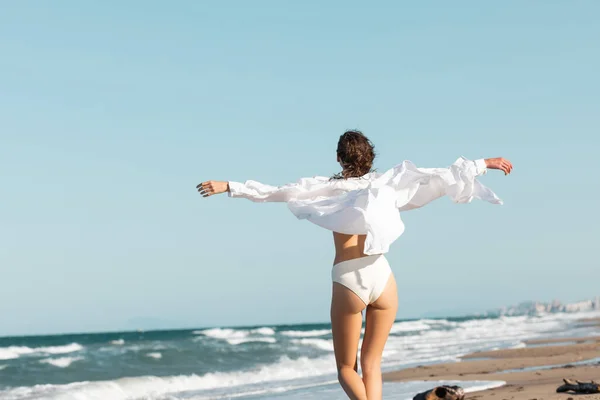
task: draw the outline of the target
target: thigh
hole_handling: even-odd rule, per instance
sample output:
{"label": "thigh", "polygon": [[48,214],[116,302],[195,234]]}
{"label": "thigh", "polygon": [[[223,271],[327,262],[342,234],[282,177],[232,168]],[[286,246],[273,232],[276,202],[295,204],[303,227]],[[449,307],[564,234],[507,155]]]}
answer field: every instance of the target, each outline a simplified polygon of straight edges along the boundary
{"label": "thigh", "polygon": [[364,302],[353,292],[341,284],[334,281],[332,291],[331,314],[332,331],[335,357],[338,368],[342,366],[347,366],[354,367],[356,360],[362,324],[362,312],[365,308]]}
{"label": "thigh", "polygon": [[367,362],[367,359],[376,360],[380,359],[391,328],[396,318],[398,303],[397,289],[394,276],[390,274],[390,277],[383,292],[376,301],[367,307],[365,327],[365,331],[361,348],[361,359]]}

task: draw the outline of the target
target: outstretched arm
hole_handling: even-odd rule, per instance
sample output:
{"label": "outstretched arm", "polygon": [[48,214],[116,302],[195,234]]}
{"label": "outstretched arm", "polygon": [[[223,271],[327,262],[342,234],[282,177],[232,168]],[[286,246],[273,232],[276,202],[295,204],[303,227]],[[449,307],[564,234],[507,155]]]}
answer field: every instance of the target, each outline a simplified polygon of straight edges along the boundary
{"label": "outstretched arm", "polygon": [[488,169],[497,169],[503,171],[507,176],[512,170],[512,164],[506,159],[500,157],[471,161],[461,157],[449,168],[414,168],[398,175],[398,179],[402,180],[404,175],[421,177],[430,176],[424,183],[420,184],[415,192],[407,192],[398,198],[397,206],[401,212],[421,207],[443,196],[447,196],[456,203],[469,203],[474,197],[493,203],[502,204],[501,200],[489,189],[476,180],[476,177],[485,174]]}
{"label": "outstretched arm", "polygon": [[292,183],[281,186],[273,186],[250,180],[243,183],[231,181],[207,181],[200,184],[197,187],[198,192],[204,197],[227,192],[230,197],[238,197],[247,199],[256,202],[286,202],[292,200],[299,200],[321,196],[326,196],[334,194],[336,190],[336,183],[330,181],[325,178],[319,177],[301,179],[296,183]]}

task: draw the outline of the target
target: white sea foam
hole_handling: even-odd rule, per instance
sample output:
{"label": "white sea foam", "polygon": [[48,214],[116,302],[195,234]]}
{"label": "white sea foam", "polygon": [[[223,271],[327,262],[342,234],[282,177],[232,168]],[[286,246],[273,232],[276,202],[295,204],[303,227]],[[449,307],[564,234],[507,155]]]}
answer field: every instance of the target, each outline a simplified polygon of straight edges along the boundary
{"label": "white sea foam", "polygon": [[527,347],[525,343],[524,342],[520,342],[510,347],[512,349],[518,349]]}
{"label": "white sea foam", "polygon": [[292,343],[297,344],[311,346],[324,350],[329,351],[333,351],[333,340],[320,339],[314,338],[304,338],[300,339],[295,339],[291,340]]}
{"label": "white sea foam", "polygon": [[250,333],[263,335],[267,336],[276,334],[275,333],[275,330],[269,327],[261,327],[263,328],[259,328],[251,330]]}
{"label": "white sea foam", "polygon": [[249,330],[242,329],[220,328],[214,328],[198,331],[194,331],[193,333],[199,336],[194,339],[195,341],[202,340],[203,337],[207,337],[226,341],[232,345],[238,345],[244,343],[253,342],[276,343],[276,339],[272,337],[275,333],[274,329],[267,327],[258,328]]}
{"label": "white sea foam", "polygon": [[431,325],[454,326],[458,325],[458,322],[453,321],[449,321],[446,319],[422,319],[418,321]]}
{"label": "white sea foam", "polygon": [[24,346],[13,346],[0,348],[0,360],[5,360],[14,359],[18,358],[23,355],[49,354],[65,354],[82,350],[84,347],[77,343],[71,343],[71,344],[60,346],[53,346],[33,348],[28,347]]}
{"label": "white sea foam", "polygon": [[276,339],[274,338],[267,337],[265,338],[237,338],[227,339],[227,342],[232,345],[238,345],[243,343],[254,342],[272,343],[276,343]]}
{"label": "white sea foam", "polygon": [[0,365],[0,371],[6,368],[7,368],[8,365]]}
{"label": "white sea foam", "polygon": [[64,354],[79,351],[83,349],[83,346],[77,343],[71,343],[71,344],[60,346],[55,346],[35,348],[33,350],[36,352],[51,354]]}
{"label": "white sea foam", "polygon": [[232,339],[241,339],[250,336],[260,335],[261,336],[271,336],[275,335],[274,329],[269,327],[263,327],[249,330],[245,329],[218,328],[214,328],[203,330],[193,331],[192,333],[196,335],[201,335],[212,338],[225,340]]}
{"label": "white sea foam", "polygon": [[398,351],[396,350],[392,350],[384,349],[382,353],[382,358],[387,358],[392,356],[393,355],[398,353]]}
{"label": "white sea foam", "polygon": [[[483,319],[452,323],[453,327],[441,329],[429,329],[417,332],[409,332],[404,336],[391,335],[386,344],[386,350],[395,350],[396,354],[390,354],[384,358],[384,363],[389,366],[396,366],[434,361],[450,360],[457,360],[463,355],[474,352],[490,350],[494,348],[519,348],[524,346],[523,340],[547,335],[547,331],[557,332],[565,330],[567,324],[578,318],[568,314],[550,314],[545,316],[535,317],[507,317],[495,319]],[[423,322],[429,325],[440,322],[435,320],[424,320]],[[402,323],[395,323],[395,328]]]}
{"label": "white sea foam", "polygon": [[[502,381],[409,381],[405,382],[384,382],[383,387],[383,398],[391,398],[401,400],[412,400],[415,394],[419,393],[439,385],[459,385],[463,387],[467,393],[503,386],[506,383]],[[294,391],[284,398],[287,400],[320,400],[324,399],[333,400],[342,400],[347,399],[347,397],[337,383],[325,385],[309,392],[301,391]],[[281,399],[280,395],[267,390],[261,398],[266,400],[271,399]],[[207,400],[207,397],[195,396],[189,400]],[[287,390],[294,390],[294,387],[287,388]],[[271,396],[272,392],[275,396]]]}
{"label": "white sea foam", "polygon": [[21,387],[0,391],[0,398],[7,400],[43,399],[54,400],[84,399],[89,400],[125,400],[142,398],[153,399],[169,394],[171,399],[173,394],[186,391],[194,391],[219,388],[229,388],[241,385],[260,384],[271,381],[288,381],[298,378],[304,378],[312,376],[318,376],[331,371],[334,365],[332,357],[316,359],[301,358],[293,361],[284,356],[279,362],[251,371],[224,373],[213,373],[200,376],[195,375],[166,377],[157,377],[151,376],[132,378],[123,378],[111,381],[81,382],[63,385],[38,385],[31,387]]}
{"label": "white sea foam", "polygon": [[422,331],[431,329],[430,325],[421,321],[408,321],[402,322],[394,323],[390,331],[391,334],[402,332]]}
{"label": "white sea foam", "polygon": [[141,342],[143,343],[131,344],[132,343],[117,344],[99,348],[97,351],[104,353],[108,353],[112,355],[120,355],[125,354],[131,352],[150,352],[162,350],[168,348],[164,345],[156,342]]}
{"label": "white sea foam", "polygon": [[34,352],[32,348],[21,346],[11,346],[9,347],[0,348],[0,360],[6,360],[18,358],[22,355],[26,354],[30,354]]}
{"label": "white sea foam", "polygon": [[72,363],[83,359],[83,357],[61,357],[59,358],[49,358],[40,360],[39,363],[52,365],[56,367],[63,368],[69,367]]}
{"label": "white sea foam", "polygon": [[[268,394],[275,394],[275,398],[280,398],[282,392],[296,390],[286,399],[319,400],[325,398],[335,400],[341,400],[347,398],[336,383],[328,381],[315,387],[314,385],[282,385],[258,390],[253,389],[232,395],[190,395],[191,392],[200,390],[204,388],[203,377],[193,376],[167,377],[163,378],[155,377],[126,378],[113,381],[85,382],[80,382],[64,385],[39,385],[32,387],[23,387],[0,392],[5,400],[45,399],[50,400],[124,400],[144,398],[148,400],[161,399],[179,399],[198,400],[228,398],[252,395],[262,395],[261,398],[267,399],[271,398]],[[383,388],[385,397],[410,400],[417,393],[428,389],[433,386],[460,384],[467,393],[503,386],[506,382],[498,381],[410,381],[408,382],[385,382]],[[310,392],[298,391],[299,388],[313,388]]]}
{"label": "white sea foam", "polygon": [[300,331],[293,330],[289,331],[283,331],[279,333],[282,335],[292,337],[314,337],[323,336],[331,334],[331,330],[329,329],[320,329],[322,330]]}
{"label": "white sea foam", "polygon": [[204,336],[213,338],[218,339],[239,339],[247,337],[249,334],[249,330],[240,330],[228,328],[214,328],[201,331],[194,331],[194,333],[203,335]]}
{"label": "white sea foam", "polygon": [[507,383],[503,381],[475,381],[470,385],[465,385],[461,381],[454,384],[466,386],[464,387],[465,393],[469,393],[491,389],[503,386]]}
{"label": "white sea foam", "polygon": [[118,345],[121,346],[125,344],[125,340],[121,338],[119,339],[110,341],[110,344],[114,345]]}
{"label": "white sea foam", "polygon": [[160,359],[162,358],[162,354],[159,352],[153,352],[151,353],[147,353],[146,356],[152,358],[156,359]]}

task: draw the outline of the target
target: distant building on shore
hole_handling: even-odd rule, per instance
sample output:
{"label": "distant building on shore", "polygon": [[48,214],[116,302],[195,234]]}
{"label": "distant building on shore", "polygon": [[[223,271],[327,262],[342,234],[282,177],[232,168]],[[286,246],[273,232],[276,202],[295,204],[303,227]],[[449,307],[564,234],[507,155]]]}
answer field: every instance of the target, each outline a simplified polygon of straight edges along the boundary
{"label": "distant building on shore", "polygon": [[523,302],[513,306],[504,307],[485,313],[488,315],[512,316],[523,315],[533,315],[549,313],[559,313],[564,312],[569,313],[600,310],[600,296],[597,296],[590,300],[584,300],[572,303],[562,304],[558,299],[548,303],[531,301]]}

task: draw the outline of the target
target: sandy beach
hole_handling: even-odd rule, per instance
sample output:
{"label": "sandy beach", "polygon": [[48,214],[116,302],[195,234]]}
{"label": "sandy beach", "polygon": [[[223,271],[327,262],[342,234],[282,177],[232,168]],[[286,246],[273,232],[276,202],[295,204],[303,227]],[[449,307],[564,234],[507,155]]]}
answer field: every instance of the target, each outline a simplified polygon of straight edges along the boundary
{"label": "sandy beach", "polygon": [[[524,341],[526,347],[522,348],[473,353],[462,358],[462,362],[422,366],[389,373],[384,376],[386,381],[443,380],[465,380],[506,381],[506,386],[467,394],[466,399],[520,400],[579,399],[600,399],[600,394],[580,395],[569,393],[556,393],[556,388],[562,384],[562,378],[568,378],[583,381],[600,380],[600,336],[588,337],[559,338]],[[586,324],[597,323],[597,321],[581,321]]]}

